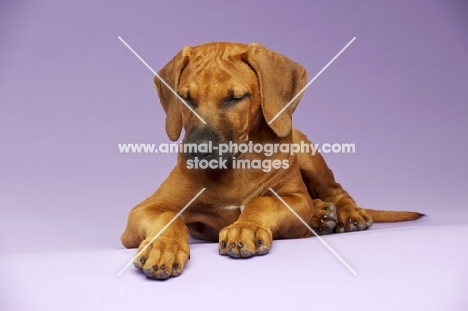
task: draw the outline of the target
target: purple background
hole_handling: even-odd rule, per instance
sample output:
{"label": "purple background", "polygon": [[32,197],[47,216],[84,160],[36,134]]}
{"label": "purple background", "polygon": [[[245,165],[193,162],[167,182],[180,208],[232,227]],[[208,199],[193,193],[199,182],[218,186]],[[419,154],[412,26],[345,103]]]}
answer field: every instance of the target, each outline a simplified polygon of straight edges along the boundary
{"label": "purple background", "polygon": [[121,36],[157,71],[184,46],[216,41],[258,42],[291,58],[307,68],[310,80],[353,36],[358,38],[308,89],[294,116],[295,127],[300,128],[316,143],[348,142],[357,144],[357,154],[328,154],[326,158],[336,177],[361,205],[378,209],[415,210],[429,214],[423,221],[403,225],[468,223],[466,208],[468,175],[467,157],[468,111],[468,3],[464,1],[319,1],[269,1],[264,3],[249,1],[66,1],[41,0],[37,1],[1,1],[0,9],[0,248],[11,253],[99,248],[121,248],[119,238],[131,208],[154,191],[176,162],[173,155],[119,154],[117,143],[168,142],[164,129],[164,116],[152,83],[152,74],[116,37]]}
{"label": "purple background", "polygon": [[[0,310],[100,310],[157,308],[188,309],[292,309],[401,310],[468,310],[465,291],[467,278],[468,196],[468,138],[468,1],[262,1],[71,1],[51,0],[0,1],[0,254]],[[155,70],[161,69],[183,46],[215,41],[260,42],[304,65],[311,79],[355,35],[357,40],[311,85],[294,115],[294,124],[317,143],[356,143],[357,154],[329,154],[325,157],[337,178],[361,205],[378,209],[415,210],[429,214],[424,219],[407,223],[374,225],[369,231],[323,237],[359,274],[352,276],[316,238],[275,242],[269,256],[239,261],[217,255],[216,244],[192,244],[192,259],[181,277],[162,282],[151,282],[131,267],[118,278],[115,274],[134,256],[135,250],[124,250],[119,241],[130,209],[154,191],[175,164],[175,155],[119,154],[117,143],[168,143],[164,128],[164,115],[152,83],[152,73],[116,38],[121,35]]]}

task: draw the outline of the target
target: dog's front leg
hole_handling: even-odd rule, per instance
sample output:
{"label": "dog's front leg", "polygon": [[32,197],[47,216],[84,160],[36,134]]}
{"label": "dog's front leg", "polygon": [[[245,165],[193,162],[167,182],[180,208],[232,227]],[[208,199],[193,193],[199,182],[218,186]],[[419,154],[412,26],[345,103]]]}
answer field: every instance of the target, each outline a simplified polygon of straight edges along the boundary
{"label": "dog's front leg", "polygon": [[[220,231],[218,248],[221,255],[227,255],[234,258],[247,258],[256,255],[264,255],[269,252],[273,239],[290,238],[300,238],[307,237],[311,235],[306,226],[271,192],[271,196],[263,196],[254,199],[247,204],[236,222]],[[296,194],[280,195],[285,202],[303,219],[307,221],[313,216],[313,205],[307,194]]]}
{"label": "dog's front leg", "polygon": [[[177,276],[181,274],[189,258],[188,230],[185,224],[180,218],[176,218],[168,227],[164,229],[167,224],[176,217],[176,212],[151,212],[152,207],[140,212],[138,211],[130,215],[135,221],[139,222],[139,233],[141,242],[138,247],[138,255],[133,262],[135,267],[141,269],[148,277],[156,279],[164,279]],[[126,247],[124,240],[125,233],[121,239]],[[157,237],[151,244],[152,239],[157,236]]]}
{"label": "dog's front leg", "polygon": [[[154,194],[133,208],[129,215],[126,228],[121,238],[122,243],[125,247],[130,248],[138,247],[138,255],[134,261],[134,266],[142,270],[149,278],[162,279],[177,276],[181,274],[189,258],[188,229],[185,223],[180,217],[175,218],[185,205],[192,199],[192,189],[184,183],[182,178],[173,172]],[[156,235],[158,237],[151,243],[150,243]]]}

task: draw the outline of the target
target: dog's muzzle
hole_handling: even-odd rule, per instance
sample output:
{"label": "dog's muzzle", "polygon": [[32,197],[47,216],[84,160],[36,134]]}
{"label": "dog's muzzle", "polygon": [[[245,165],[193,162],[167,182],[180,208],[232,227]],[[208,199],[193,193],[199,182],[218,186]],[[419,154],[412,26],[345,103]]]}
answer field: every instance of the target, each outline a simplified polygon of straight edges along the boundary
{"label": "dog's muzzle", "polygon": [[224,151],[220,152],[220,144],[227,144],[216,130],[208,126],[203,127],[197,127],[191,130],[188,134],[184,144],[183,154],[186,160],[194,160],[198,159],[198,161],[205,160],[209,161],[216,160],[230,161],[234,155],[232,150]]}

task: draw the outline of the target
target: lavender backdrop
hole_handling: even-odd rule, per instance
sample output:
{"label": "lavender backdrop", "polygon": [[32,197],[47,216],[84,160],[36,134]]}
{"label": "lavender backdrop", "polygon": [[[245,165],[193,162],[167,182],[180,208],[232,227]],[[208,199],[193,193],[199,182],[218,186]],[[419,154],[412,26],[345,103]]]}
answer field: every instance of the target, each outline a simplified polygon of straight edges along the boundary
{"label": "lavender backdrop", "polygon": [[170,155],[124,155],[118,153],[117,142],[167,142],[164,130],[164,116],[152,84],[152,74],[116,39],[120,34],[154,69],[159,69],[183,46],[215,41],[259,42],[303,64],[308,69],[310,79],[355,35],[358,39],[308,89],[294,117],[295,126],[303,130],[317,143],[353,142],[357,147],[356,155],[327,155],[326,159],[337,177],[362,205],[377,208],[419,210],[429,215],[421,224],[468,223],[466,208],[468,173],[467,159],[468,109],[468,3],[464,1],[274,1],[257,2],[241,0],[233,1],[39,1],[1,1],[0,6],[0,241],[2,251],[15,252],[46,251],[85,248],[121,248],[119,240],[130,209],[153,191],[169,172],[176,160]]}

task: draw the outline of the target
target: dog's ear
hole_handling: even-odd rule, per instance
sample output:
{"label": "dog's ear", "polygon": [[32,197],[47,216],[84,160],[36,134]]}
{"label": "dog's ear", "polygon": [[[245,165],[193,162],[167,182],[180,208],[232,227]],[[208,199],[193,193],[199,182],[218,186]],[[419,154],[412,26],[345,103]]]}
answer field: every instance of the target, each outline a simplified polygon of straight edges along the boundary
{"label": "dog's ear", "polygon": [[[267,123],[271,121],[286,105],[305,85],[307,81],[307,71],[302,66],[286,57],[268,49],[261,45],[256,43],[250,43],[246,52],[242,56],[243,61],[249,64],[255,71],[258,79],[260,91],[263,114]],[[292,130],[292,115],[303,94],[296,99],[268,126],[275,132],[277,136],[282,137],[288,136]]]}
{"label": "dog's ear", "polygon": [[[166,123],[165,127],[168,136],[172,141],[176,141],[180,136],[182,128],[182,117],[179,100],[175,95],[167,86],[163,84],[156,75],[154,78],[154,83],[161,103],[166,114]],[[180,77],[183,69],[187,66],[190,54],[190,46],[185,46],[175,57],[158,72],[159,76],[174,90],[177,91]]]}

